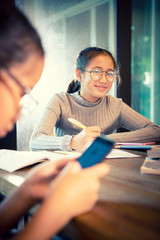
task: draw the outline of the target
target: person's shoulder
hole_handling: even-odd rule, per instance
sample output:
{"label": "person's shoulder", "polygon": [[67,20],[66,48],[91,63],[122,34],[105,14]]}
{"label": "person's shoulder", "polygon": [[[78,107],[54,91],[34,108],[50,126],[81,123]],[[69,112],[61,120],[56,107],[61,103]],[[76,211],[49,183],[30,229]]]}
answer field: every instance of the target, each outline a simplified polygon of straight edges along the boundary
{"label": "person's shoulder", "polygon": [[71,93],[73,94],[67,93],[63,91],[64,92],[56,93],[54,94],[50,100],[48,104],[49,106],[57,104],[63,105],[68,104],[68,103],[73,101],[76,97],[76,94],[78,93]]}
{"label": "person's shoulder", "polygon": [[75,96],[75,93],[70,94],[72,93],[70,93],[63,92],[56,94],[56,98],[60,99],[59,100],[59,101],[67,103],[67,102],[72,100]]}
{"label": "person's shoulder", "polygon": [[54,93],[50,100],[51,101],[57,101],[61,100],[62,101],[66,99],[67,98],[67,94],[65,92],[61,92],[59,93]]}
{"label": "person's shoulder", "polygon": [[56,93],[55,96],[56,97],[62,100],[66,99],[68,96],[67,97],[68,94],[67,93],[63,91],[64,92]]}
{"label": "person's shoulder", "polygon": [[66,101],[66,93],[65,92],[61,92],[59,93],[54,93],[50,98],[48,102],[47,107],[50,107],[56,104],[61,103]]}
{"label": "person's shoulder", "polygon": [[109,103],[107,104],[116,105],[120,106],[122,103],[122,99],[120,98],[115,97],[109,94],[107,95],[106,96],[106,101]]}

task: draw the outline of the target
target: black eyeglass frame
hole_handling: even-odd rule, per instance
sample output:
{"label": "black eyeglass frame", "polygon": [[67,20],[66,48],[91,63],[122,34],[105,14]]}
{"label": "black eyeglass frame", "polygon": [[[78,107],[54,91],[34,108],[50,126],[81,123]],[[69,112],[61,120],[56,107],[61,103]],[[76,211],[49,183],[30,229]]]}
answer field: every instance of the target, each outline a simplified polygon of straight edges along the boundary
{"label": "black eyeglass frame", "polygon": [[27,88],[23,86],[23,85],[10,71],[6,70],[6,71],[9,76],[22,90],[25,96],[25,94],[30,94],[31,90],[31,88]]}
{"label": "black eyeglass frame", "polygon": [[[28,96],[29,100],[30,98],[30,102],[31,102],[35,105],[33,106],[37,106],[39,104],[37,100],[31,95],[31,90],[33,89],[25,87],[24,87],[22,83],[13,75],[10,71],[6,70],[7,73],[10,78],[21,88],[23,92],[23,96],[21,100],[22,109],[23,108],[26,110],[27,108],[28,112],[32,111],[29,107],[28,108],[29,104],[25,106],[22,102],[22,100],[26,97],[24,96]],[[26,115],[26,111],[25,113],[24,115]]]}

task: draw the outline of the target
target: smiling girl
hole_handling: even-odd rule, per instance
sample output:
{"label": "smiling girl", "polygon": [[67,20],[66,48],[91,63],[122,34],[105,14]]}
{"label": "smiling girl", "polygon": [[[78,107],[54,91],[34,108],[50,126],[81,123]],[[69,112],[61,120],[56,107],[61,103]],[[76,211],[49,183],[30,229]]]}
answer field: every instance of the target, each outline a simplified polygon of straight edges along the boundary
{"label": "smiling girl", "polygon": [[[76,62],[76,69],[75,71],[76,79],[71,82],[66,93],[55,94],[48,104],[42,117],[32,135],[30,143],[30,149],[35,150],[43,149],[50,150],[75,150],[80,151],[86,143],[93,140],[102,133],[118,142],[143,142],[160,141],[160,127],[156,125],[149,120],[132,109],[128,106],[120,99],[114,97],[108,94],[112,86],[114,81],[120,82],[119,68],[114,58],[110,52],[104,49],[96,47],[90,47],[81,51]],[[86,128],[82,130],[68,121],[68,118],[73,118],[81,122]],[[117,129],[122,127],[130,131],[128,132],[118,133],[114,133]],[[55,131],[55,137],[52,136],[53,128]]]}

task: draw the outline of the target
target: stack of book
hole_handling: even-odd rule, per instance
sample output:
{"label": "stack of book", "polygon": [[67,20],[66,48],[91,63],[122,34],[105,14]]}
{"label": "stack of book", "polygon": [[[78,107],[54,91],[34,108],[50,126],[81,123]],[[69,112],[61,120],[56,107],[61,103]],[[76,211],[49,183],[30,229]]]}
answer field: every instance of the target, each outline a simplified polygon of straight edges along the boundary
{"label": "stack of book", "polygon": [[135,150],[149,150],[153,148],[155,146],[156,142],[136,143],[137,142],[127,143],[116,142],[115,147],[116,148],[122,149]]}
{"label": "stack of book", "polygon": [[151,150],[147,150],[147,156],[144,161],[142,165],[140,171],[141,169],[141,173],[156,174],[160,174],[160,145],[155,145]]}

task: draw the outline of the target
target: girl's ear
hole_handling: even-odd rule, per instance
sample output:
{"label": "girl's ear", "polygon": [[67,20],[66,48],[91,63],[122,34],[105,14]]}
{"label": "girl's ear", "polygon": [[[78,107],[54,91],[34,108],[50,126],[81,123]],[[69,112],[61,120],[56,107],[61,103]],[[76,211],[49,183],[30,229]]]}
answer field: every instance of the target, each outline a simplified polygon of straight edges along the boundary
{"label": "girl's ear", "polygon": [[75,71],[76,78],[80,83],[82,81],[81,76],[81,70],[77,68]]}

